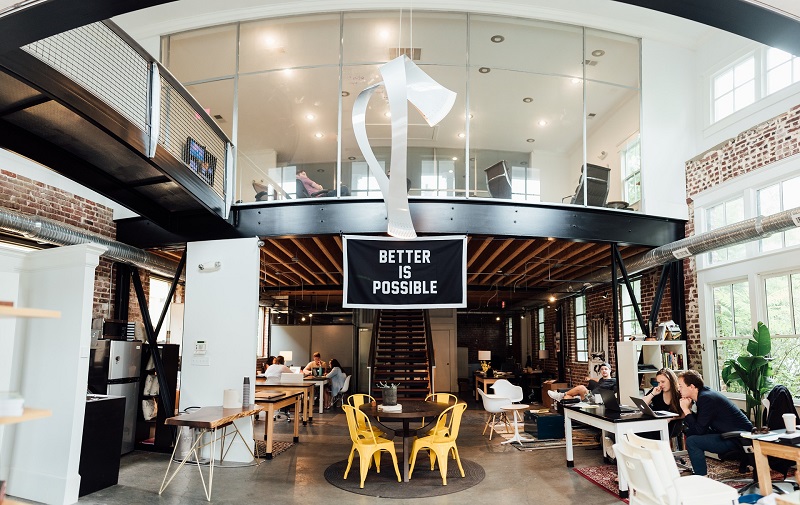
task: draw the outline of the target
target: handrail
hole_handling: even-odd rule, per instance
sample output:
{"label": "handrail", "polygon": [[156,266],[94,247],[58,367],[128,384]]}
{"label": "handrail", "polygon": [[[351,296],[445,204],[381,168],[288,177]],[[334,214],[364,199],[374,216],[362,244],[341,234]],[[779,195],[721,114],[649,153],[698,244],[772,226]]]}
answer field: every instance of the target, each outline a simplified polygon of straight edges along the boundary
{"label": "handrail", "polygon": [[368,388],[367,393],[371,395],[372,393],[373,379],[372,374],[375,364],[375,358],[377,343],[377,338],[379,329],[381,310],[379,309],[375,311],[375,316],[373,320],[373,324],[368,361]]}
{"label": "handrail", "polygon": [[436,366],[435,361],[435,354],[431,332],[429,311],[427,309],[423,311],[424,321],[429,368],[428,370],[430,379],[429,384],[429,393],[435,393],[435,370]]}

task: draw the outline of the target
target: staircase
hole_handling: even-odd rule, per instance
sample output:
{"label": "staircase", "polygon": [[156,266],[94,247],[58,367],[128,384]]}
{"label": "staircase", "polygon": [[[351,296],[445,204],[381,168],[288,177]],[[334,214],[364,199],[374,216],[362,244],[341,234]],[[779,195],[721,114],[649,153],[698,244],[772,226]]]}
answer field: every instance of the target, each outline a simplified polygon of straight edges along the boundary
{"label": "staircase", "polygon": [[384,309],[377,312],[373,335],[371,353],[371,394],[380,401],[382,397],[382,391],[378,385],[380,383],[398,384],[398,398],[413,398],[424,399],[432,389],[431,378],[431,368],[434,364],[429,322],[427,312],[423,310],[402,310]]}

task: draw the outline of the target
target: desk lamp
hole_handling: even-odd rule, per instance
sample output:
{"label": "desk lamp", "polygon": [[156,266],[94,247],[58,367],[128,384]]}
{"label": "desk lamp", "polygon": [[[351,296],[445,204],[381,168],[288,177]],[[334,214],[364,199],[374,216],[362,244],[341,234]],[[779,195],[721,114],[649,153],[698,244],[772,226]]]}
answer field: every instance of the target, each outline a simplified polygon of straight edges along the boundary
{"label": "desk lamp", "polygon": [[481,365],[482,370],[485,374],[489,368],[491,368],[490,364],[491,358],[491,351],[485,350],[478,350],[478,359]]}
{"label": "desk lamp", "polygon": [[284,358],[285,364],[286,366],[290,366],[293,356],[292,351],[280,351],[279,355],[283,356]]}

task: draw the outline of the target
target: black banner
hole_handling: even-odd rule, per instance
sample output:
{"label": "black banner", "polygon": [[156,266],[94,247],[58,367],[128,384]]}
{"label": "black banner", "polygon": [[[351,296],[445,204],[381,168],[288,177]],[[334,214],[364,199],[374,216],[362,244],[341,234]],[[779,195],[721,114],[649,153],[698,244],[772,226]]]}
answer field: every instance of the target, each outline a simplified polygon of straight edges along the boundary
{"label": "black banner", "polygon": [[351,308],[466,308],[466,236],[452,236],[405,240],[382,237],[367,237],[345,236],[343,244],[344,262],[344,294],[343,307]]}

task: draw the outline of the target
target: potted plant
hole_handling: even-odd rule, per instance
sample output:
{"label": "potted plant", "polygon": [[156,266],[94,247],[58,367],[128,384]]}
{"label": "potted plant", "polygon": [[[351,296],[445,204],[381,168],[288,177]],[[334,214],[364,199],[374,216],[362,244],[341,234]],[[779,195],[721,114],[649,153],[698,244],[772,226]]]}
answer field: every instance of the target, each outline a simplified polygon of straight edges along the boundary
{"label": "potted plant", "polygon": [[753,420],[756,427],[761,428],[763,424],[763,410],[762,399],[773,387],[771,376],[772,372],[769,355],[771,351],[771,337],[768,327],[761,322],[757,322],[757,328],[753,330],[752,338],[747,342],[747,354],[743,354],[735,359],[729,359],[724,362],[721,374],[723,380],[727,386],[738,384],[744,388],[746,399],[746,408],[748,417]]}

